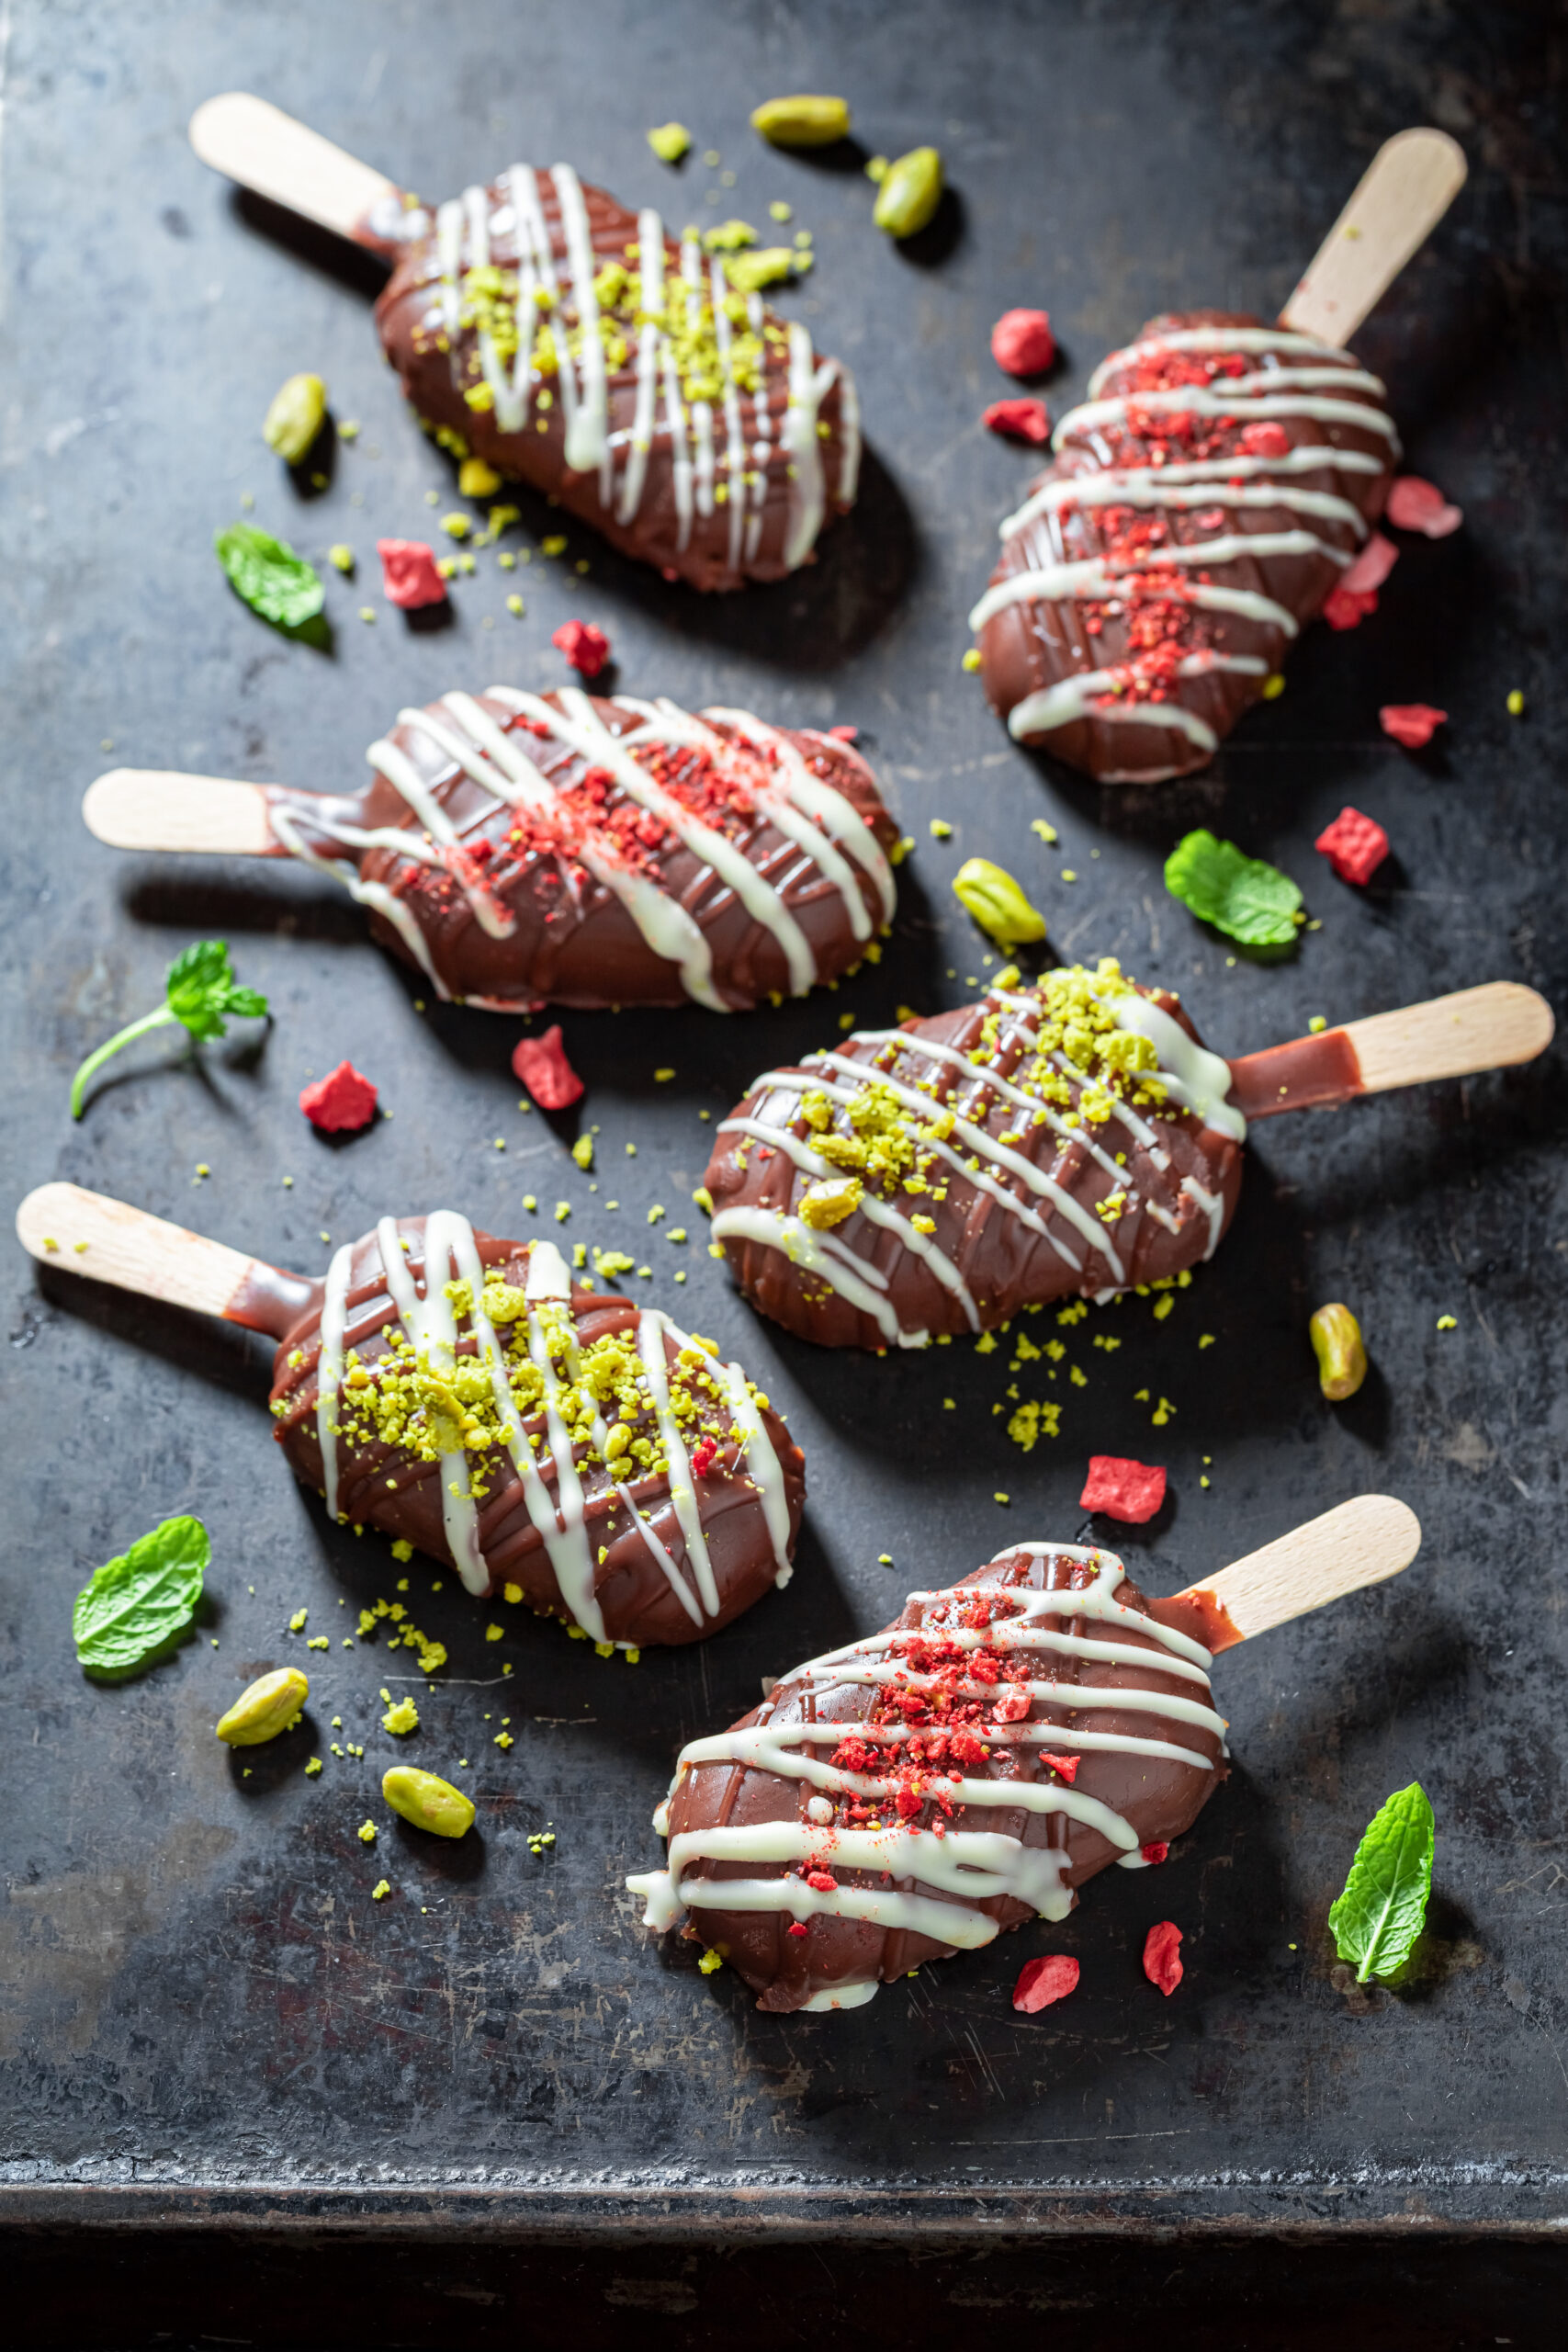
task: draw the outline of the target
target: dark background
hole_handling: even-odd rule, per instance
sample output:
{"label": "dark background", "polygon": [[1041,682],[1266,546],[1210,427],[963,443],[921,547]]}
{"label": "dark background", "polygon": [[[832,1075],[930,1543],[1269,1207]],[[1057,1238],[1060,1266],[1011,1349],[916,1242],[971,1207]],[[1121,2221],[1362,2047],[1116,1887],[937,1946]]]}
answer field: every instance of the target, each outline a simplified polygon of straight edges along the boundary
{"label": "dark background", "polygon": [[[816,2341],[852,2312],[902,2341],[1019,2318],[1068,2344],[1201,2340],[1208,2319],[1237,2345],[1303,2341],[1342,2308],[1355,2342],[1552,2341],[1568,2154],[1562,1607],[1562,1062],[1267,1126],[1223,1256],[1167,1318],[1130,1299],[1066,1333],[1087,1386],[1009,1372],[1007,1350],[829,1358],[784,1340],[737,1300],[709,1257],[692,1191],[712,1129],[757,1069],[835,1031],[962,1000],[986,944],[958,912],[950,876],[989,854],[1019,875],[1065,958],[1114,955],[1177,988],[1227,1054],[1491,978],[1524,979],[1563,1005],[1562,14],[1556,8],[1342,0],[1340,5],[12,5],[5,111],[6,324],[0,345],[9,1194],[64,1175],[308,1272],[381,1212],[457,1206],[502,1233],[573,1203],[567,1237],[652,1264],[631,1286],[737,1352],[786,1412],[809,1458],[798,1573],[737,1627],[703,1646],[606,1662],[530,1619],[491,1645],[451,1577],[328,1526],[268,1442],[265,1354],[236,1333],[8,1259],[0,2057],[6,2068],[1,2204],[17,2308],[39,2339],[510,2342],[554,2295],[580,2342]],[[677,1749],[751,1703],[762,1673],[882,1622],[1018,1536],[1078,1534],[1091,1451],[1166,1464],[1173,1501],[1149,1529],[1124,1531],[1131,1572],[1165,1593],[1345,1497],[1385,1488],[1427,1527],[1416,1566],[1399,1581],[1224,1659],[1231,1781],[1158,1874],[1103,1877],[1064,1928],[1024,1930],[840,2017],[761,2018],[729,1974],[646,1940],[621,1882],[659,1859],[649,1821]],[[579,614],[607,629],[631,691],[750,705],[785,723],[856,723],[916,850],[886,960],[777,1014],[567,1016],[598,1193],[568,1156],[576,1126],[520,1114],[507,1059],[518,1022],[413,1004],[401,970],[371,948],[355,910],[313,876],[241,865],[129,858],[98,847],[78,814],[85,786],[112,764],[353,786],[367,746],[405,701],[564,676],[550,632]],[[621,562],[525,498],[523,568],[479,554],[450,627],[417,635],[381,602],[372,546],[462,503],[380,363],[368,315],[377,274],[196,162],[184,126],[200,99],[251,88],[430,197],[523,157],[596,179],[678,225],[732,215],[814,232],[818,266],[784,305],[858,377],[873,455],[857,514],[824,537],[819,562],[786,585],[706,603]],[[989,359],[994,317],[1015,303],[1048,306],[1063,349],[1046,393],[1059,414],[1106,349],[1154,311],[1203,301],[1273,313],[1382,137],[1426,119],[1450,129],[1472,175],[1447,220],[1357,340],[1389,384],[1408,463],[1465,509],[1443,542],[1401,537],[1381,611],[1354,635],[1314,628],[1207,776],[1162,793],[1100,792],[1011,746],[959,663],[999,520],[1032,460],[978,424],[1012,388]],[[212,1532],[211,1620],[173,1663],[111,1690],[88,1687],[68,1633],[89,1569],[169,1512],[199,1512]],[[1436,1892],[1417,1978],[1401,1992],[1341,1990],[1324,1917],[1371,1814],[1418,1775],[1438,1820]],[[433,1851],[389,1821],[378,1691],[403,1654],[344,1645],[356,1610],[408,1574],[419,1623],[451,1651],[406,1754],[469,1784],[476,1833]],[[165,962],[191,938],[221,932],[276,1017],[196,1057],[161,1042],[107,1073],[80,1127],[66,1090],[80,1057],[156,1000]],[[1193,823],[1210,823],[1301,881],[1320,927],[1269,968],[1237,956],[1162,892],[1165,852]],[[251,492],[254,518],[318,559],[344,538],[360,558],[355,582],[328,573],[329,652],[285,640],[230,595],[209,551]],[[293,484],[258,437],[286,374],[324,374],[342,443],[324,492]],[[862,161],[934,141],[953,194],[912,250],[872,229]],[[211,1724],[254,1674],[292,1657],[312,1677],[308,1727],[276,1747],[231,1757]],[[769,152],[747,129],[761,97],[801,86],[843,91],[863,147],[811,159]],[[305,1126],[296,1097],[346,1054],[395,1115],[333,1149]],[[1374,1370],[1337,1412],[1319,1397],[1304,1324],[1313,1305],[1347,1299]],[[1368,891],[1334,882],[1312,839],[1347,800],[1380,818],[1395,854]],[[1019,1966],[1060,1948],[1081,1961],[1078,1992],[1027,2019],[1010,2007]],[[1062,1434],[1024,1457],[995,1415],[1010,1383],[1062,1398]],[[1141,1941],[1159,1917],[1184,1928],[1187,1978],[1168,2003],[1143,1979]],[[1451,718],[1412,756],[1379,731],[1383,701],[1432,700]],[[683,120],[696,148],[678,174],[653,158],[649,125]]]}

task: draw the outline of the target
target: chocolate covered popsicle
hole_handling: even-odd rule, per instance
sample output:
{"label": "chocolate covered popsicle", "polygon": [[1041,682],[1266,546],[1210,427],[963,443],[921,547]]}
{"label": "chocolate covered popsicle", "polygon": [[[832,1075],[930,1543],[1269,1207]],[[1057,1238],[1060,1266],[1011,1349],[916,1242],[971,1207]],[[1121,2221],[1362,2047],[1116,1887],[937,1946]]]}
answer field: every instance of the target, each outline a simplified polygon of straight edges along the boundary
{"label": "chocolate covered popsicle", "polygon": [[494,1238],[455,1212],[379,1220],[373,1232],[335,1250],[324,1279],[309,1280],[73,1184],[50,1183],[28,1194],[17,1212],[18,1237],[39,1261],[266,1334],[277,1342],[270,1398],[276,1435],[293,1471],[339,1521],[374,1526],[451,1566],[476,1599],[508,1592],[605,1644],[685,1644],[714,1633],[789,1577],[805,1495],[804,1459],[777,1414],[736,1364],[657,1311],[573,1282],[555,1244]]}
{"label": "chocolate covered popsicle", "polygon": [[99,837],[123,846],[226,848],[299,858],[342,881],[368,912],[373,931],[447,998],[499,1011],[695,1001],[721,1012],[805,991],[850,969],[892,918],[896,892],[888,855],[898,836],[867,763],[842,739],[811,729],[779,729],[738,708],[688,713],[665,698],[596,697],[571,687],[542,695],[497,685],[479,696],[454,691],[426,707],[407,707],[367,752],[372,780],[360,796],[330,796],[139,771],[113,771],[90,787],[84,812]]}
{"label": "chocolate covered popsicle", "polygon": [[920,1348],[937,1335],[985,1331],[1029,1306],[1079,1294],[1098,1297],[1177,1276],[1215,1252],[1236,1205],[1248,1122],[1391,1088],[1533,1059],[1551,1040],[1553,1016],[1540,995],[1515,983],[1492,983],[1226,1061],[1204,1046],[1176,994],[1137,984],[1109,957],[1093,967],[1060,967],[1026,985],[1010,970],[973,1003],[888,1030],[862,1032],[760,1079],[718,1130],[706,1176],[715,1235],[750,1302],[799,1337],[832,1346]]}
{"label": "chocolate covered popsicle", "polygon": [[669,1841],[666,1868],[627,1881],[646,1901],[646,1925],[665,1931],[685,1916],[689,1932],[733,1966],[770,2012],[852,2007],[925,1962],[982,1946],[1032,1918],[1065,1919],[1086,1880],[1110,1865],[1139,1869],[1189,1827],[1227,1772],[1224,1720],[1213,1705],[1204,1622],[1185,1603],[1149,1603],[1112,1554],[1079,1546],[1021,1543],[949,1589],[912,1593],[895,1625],[800,1667],[727,1732],[688,1744],[654,1826]]}
{"label": "chocolate covered popsicle", "polygon": [[694,230],[672,237],[653,207],[632,210],[561,163],[547,169],[520,162],[429,210],[387,178],[254,95],[230,92],[205,102],[189,125],[193,147],[210,166],[383,256],[392,271],[376,308],[383,345],[415,411],[447,447],[532,485],[630,556],[705,591],[781,579],[811,559],[822,525],[854,503],[862,457],[854,379],[837,359],[818,356],[805,325],[783,321],[754,290],[739,290]]}
{"label": "chocolate covered popsicle", "polygon": [[1156,317],[1094,371],[1085,401],[1064,415],[1053,435],[1054,458],[1001,527],[1002,551],[987,591],[971,614],[987,696],[1014,736],[1107,783],[1154,784],[1200,769],[1280,667],[1291,644],[1351,567],[1385,501],[1400,448],[1381,381],[1343,347],[1245,314],[1203,311]]}

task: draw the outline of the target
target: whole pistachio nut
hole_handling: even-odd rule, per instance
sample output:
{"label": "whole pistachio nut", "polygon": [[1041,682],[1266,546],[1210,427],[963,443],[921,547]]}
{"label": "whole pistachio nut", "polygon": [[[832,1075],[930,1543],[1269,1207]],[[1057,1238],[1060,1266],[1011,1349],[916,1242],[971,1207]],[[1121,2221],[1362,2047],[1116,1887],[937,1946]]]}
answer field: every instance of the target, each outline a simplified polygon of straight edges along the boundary
{"label": "whole pistachio nut", "polygon": [[1357,1393],[1368,1375],[1368,1360],[1359,1322],[1348,1307],[1341,1303],[1331,1303],[1317,1309],[1310,1318],[1309,1334],[1319,1369],[1320,1387],[1325,1397],[1333,1402],[1344,1401]]}
{"label": "whole pistachio nut", "polygon": [[462,1792],[434,1774],[413,1767],[400,1765],[389,1769],[383,1777],[383,1796],[391,1809],[412,1824],[438,1836],[454,1838],[463,1837],[473,1822],[476,1811],[472,1801]]}
{"label": "whole pistachio nut", "polygon": [[750,116],[751,126],[771,144],[787,149],[828,145],[848,134],[851,119],[847,101],[834,96],[798,95],[769,100],[757,107]]}
{"label": "whole pistachio nut", "polygon": [[264,1744],[279,1736],[297,1721],[310,1691],[306,1674],[292,1667],[270,1672],[253,1682],[215,1725],[216,1736],[231,1747]]}
{"label": "whole pistachio nut", "polygon": [[964,864],[952,884],[954,893],[977,924],[998,944],[1009,947],[1038,941],[1046,934],[1046,919],[1027,899],[1020,884],[1010,874],[987,858],[972,857]]}
{"label": "whole pistachio nut", "polygon": [[317,374],[302,373],[289,378],[276,392],[265,416],[262,434],[268,446],[290,466],[301,464],[319,435],[326,414],[326,385]]}
{"label": "whole pistachio nut", "polygon": [[889,165],[880,183],[873,214],[874,224],[897,239],[908,238],[929,224],[938,207],[944,184],[941,153],[934,147],[921,147],[908,153]]}

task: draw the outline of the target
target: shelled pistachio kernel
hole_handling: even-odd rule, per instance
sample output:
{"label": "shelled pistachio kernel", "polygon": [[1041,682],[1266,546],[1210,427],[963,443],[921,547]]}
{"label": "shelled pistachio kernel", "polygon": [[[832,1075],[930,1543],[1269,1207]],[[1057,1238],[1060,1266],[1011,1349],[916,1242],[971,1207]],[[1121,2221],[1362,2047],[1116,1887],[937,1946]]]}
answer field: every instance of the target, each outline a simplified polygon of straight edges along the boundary
{"label": "shelled pistachio kernel", "polygon": [[289,378],[276,393],[263,420],[263,437],[270,447],[291,467],[303,461],[321,432],[326,414],[326,389],[323,379],[316,374],[301,373]]}
{"label": "shelled pistachio kernel", "polygon": [[383,1777],[383,1796],[393,1811],[413,1825],[439,1836],[454,1838],[463,1837],[473,1822],[476,1809],[470,1798],[437,1776],[411,1766],[391,1767]]}
{"label": "shelled pistachio kernel", "polygon": [[988,859],[973,857],[965,861],[952,883],[954,893],[976,923],[1000,945],[1007,947],[1035,942],[1046,935],[1046,918],[1029,901],[1019,883],[1010,874]]}
{"label": "shelled pistachio kernel", "polygon": [[292,1667],[267,1673],[252,1683],[215,1725],[216,1737],[232,1747],[267,1743],[289,1728],[298,1719],[309,1692],[309,1682],[304,1673]]}
{"label": "shelled pistachio kernel", "polygon": [[766,101],[754,109],[750,119],[751,126],[770,143],[779,147],[795,148],[828,145],[846,136],[852,120],[847,101],[836,96],[796,95]]}
{"label": "shelled pistachio kernel", "polygon": [[1331,1303],[1317,1309],[1310,1318],[1309,1336],[1318,1364],[1321,1391],[1329,1401],[1343,1402],[1357,1393],[1367,1377],[1368,1361],[1359,1325],[1349,1308],[1341,1303]]}
{"label": "shelled pistachio kernel", "polygon": [[930,146],[915,149],[892,163],[879,186],[873,216],[875,225],[896,239],[906,239],[927,226],[935,213],[942,193],[943,173],[940,152]]}

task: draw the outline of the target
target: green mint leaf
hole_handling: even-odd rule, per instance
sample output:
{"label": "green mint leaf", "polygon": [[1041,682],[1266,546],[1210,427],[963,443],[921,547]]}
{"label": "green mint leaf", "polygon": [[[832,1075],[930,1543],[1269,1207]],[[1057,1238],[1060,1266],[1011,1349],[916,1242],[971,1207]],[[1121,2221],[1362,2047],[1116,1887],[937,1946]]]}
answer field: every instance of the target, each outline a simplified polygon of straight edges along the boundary
{"label": "green mint leaf", "polygon": [[1340,1961],[1356,1962],[1358,1983],[1392,1974],[1407,1960],[1423,1926],[1430,1892],[1436,1825],[1430,1802],[1418,1781],[1391,1796],[1369,1826],[1356,1851],[1345,1888],[1329,1910],[1328,1920]]}
{"label": "green mint leaf", "polygon": [[251,525],[237,523],[216,533],[213,547],[233,589],[260,616],[280,628],[297,628],[322,613],[325,589],[313,567],[274,536]]}
{"label": "green mint leaf", "polygon": [[72,1626],[79,1662],[87,1673],[117,1680],[139,1670],[167,1651],[189,1625],[202,1594],[204,1572],[209,1561],[209,1542],[204,1525],[192,1516],[170,1518],[133,1544],[129,1552],[100,1566],[74,1600]]}
{"label": "green mint leaf", "polygon": [[197,1038],[225,1035],[228,1015],[263,1017],[270,1011],[266,998],[255,990],[239,986],[234,979],[226,942],[198,942],[181,953],[170,967],[165,984],[168,1011]]}
{"label": "green mint leaf", "polygon": [[1247,857],[1235,845],[1201,828],[1186,835],[1166,860],[1166,888],[1197,915],[1245,945],[1280,946],[1294,941],[1303,898],[1294,882],[1268,863]]}

